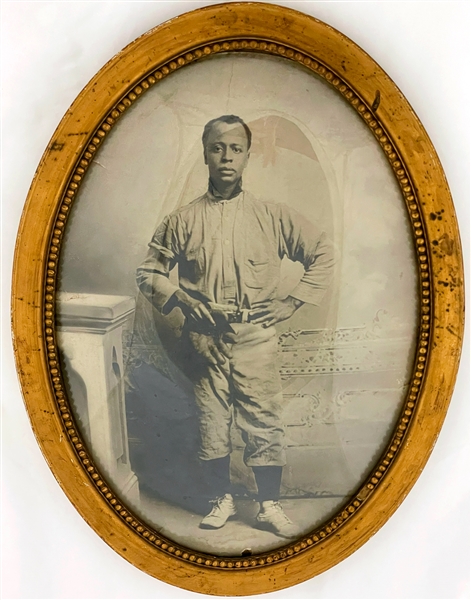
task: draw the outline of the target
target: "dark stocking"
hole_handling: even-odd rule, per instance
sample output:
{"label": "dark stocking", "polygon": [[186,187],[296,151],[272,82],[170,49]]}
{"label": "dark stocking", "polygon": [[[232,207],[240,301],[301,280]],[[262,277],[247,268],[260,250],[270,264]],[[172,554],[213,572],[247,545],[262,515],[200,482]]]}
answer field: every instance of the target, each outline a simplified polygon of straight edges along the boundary
{"label": "dark stocking", "polygon": [[258,498],[259,502],[270,500],[277,501],[279,500],[282,472],[282,466],[273,466],[264,466],[252,467],[254,474],[258,490]]}
{"label": "dark stocking", "polygon": [[224,457],[210,460],[202,461],[205,479],[208,486],[211,490],[211,495],[214,497],[219,497],[223,496],[227,493],[230,493],[230,456],[228,455]]}

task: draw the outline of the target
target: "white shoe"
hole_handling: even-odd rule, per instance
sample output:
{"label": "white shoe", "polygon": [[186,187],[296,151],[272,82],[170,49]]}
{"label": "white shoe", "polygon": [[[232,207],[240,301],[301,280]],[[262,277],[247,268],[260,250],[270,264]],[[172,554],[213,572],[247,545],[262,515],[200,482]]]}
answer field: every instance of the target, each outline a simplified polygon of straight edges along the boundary
{"label": "white shoe", "polygon": [[236,514],[236,508],[231,494],[226,494],[222,497],[216,498],[215,500],[211,501],[214,505],[210,513],[203,518],[199,526],[204,529],[217,529],[222,527],[230,517]]}
{"label": "white shoe", "polygon": [[261,503],[261,508],[256,518],[257,525],[261,528],[266,529],[282,537],[289,539],[297,537],[299,533],[296,527],[284,512],[280,503],[276,501],[265,501]]}

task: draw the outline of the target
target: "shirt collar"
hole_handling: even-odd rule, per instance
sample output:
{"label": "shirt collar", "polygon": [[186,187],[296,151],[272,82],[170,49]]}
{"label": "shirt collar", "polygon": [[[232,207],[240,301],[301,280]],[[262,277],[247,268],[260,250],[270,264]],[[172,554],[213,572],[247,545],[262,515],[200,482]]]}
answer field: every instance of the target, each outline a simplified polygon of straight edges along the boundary
{"label": "shirt collar", "polygon": [[209,178],[208,187],[208,192],[211,197],[218,201],[220,200],[229,200],[234,198],[238,196],[242,191],[242,179],[239,180],[230,197],[226,199],[224,199],[217,189],[215,187]]}

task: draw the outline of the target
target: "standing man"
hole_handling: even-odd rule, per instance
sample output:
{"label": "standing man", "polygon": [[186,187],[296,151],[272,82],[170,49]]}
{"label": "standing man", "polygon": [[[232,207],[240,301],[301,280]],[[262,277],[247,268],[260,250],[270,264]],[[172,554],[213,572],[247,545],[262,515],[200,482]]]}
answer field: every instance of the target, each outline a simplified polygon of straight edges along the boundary
{"label": "standing man", "polygon": [[[277,364],[277,342],[276,323],[289,319],[304,303],[319,304],[331,280],[334,261],[332,244],[325,235],[301,215],[285,205],[260,202],[242,188],[242,175],[249,159],[252,134],[247,125],[238,116],[226,115],[212,120],[205,126],[202,138],[205,162],[209,172],[208,191],[188,205],[168,215],[157,229],[150,243],[147,257],[137,271],[137,282],[143,294],[164,315],[179,306],[185,317],[184,337],[187,341],[201,436],[200,459],[219,484],[212,511],[201,520],[200,528],[219,529],[237,512],[230,490],[230,429],[233,418],[241,430],[245,445],[244,462],[254,471],[260,509],[256,519],[257,525],[286,538],[296,537],[298,532],[279,502],[282,469],[285,464],[284,429],[281,421],[282,391]],[[285,256],[304,265],[304,275],[288,297],[278,298],[281,260]],[[169,281],[169,273],[178,264],[179,286]]]}

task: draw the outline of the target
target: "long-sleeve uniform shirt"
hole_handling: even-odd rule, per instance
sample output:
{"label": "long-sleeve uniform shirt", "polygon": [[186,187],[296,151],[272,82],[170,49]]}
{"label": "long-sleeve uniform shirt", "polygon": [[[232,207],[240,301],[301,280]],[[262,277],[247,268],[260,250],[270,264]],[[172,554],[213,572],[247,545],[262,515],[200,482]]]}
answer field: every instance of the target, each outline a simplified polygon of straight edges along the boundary
{"label": "long-sleeve uniform shirt", "polygon": [[250,193],[243,191],[230,200],[224,200],[209,191],[191,203],[167,216],[157,229],[149,245],[148,255],[137,271],[137,282],[141,290],[159,311],[165,312],[165,305],[178,288],[169,278],[169,273],[178,263],[179,287],[196,299],[223,305],[235,305],[240,309],[250,309],[254,302],[275,299],[280,281],[280,267],[283,256],[304,265],[304,275],[290,295],[306,303],[318,305],[331,279],[334,260],[332,244],[321,230],[296,211],[283,204],[266,203],[256,200]]}

